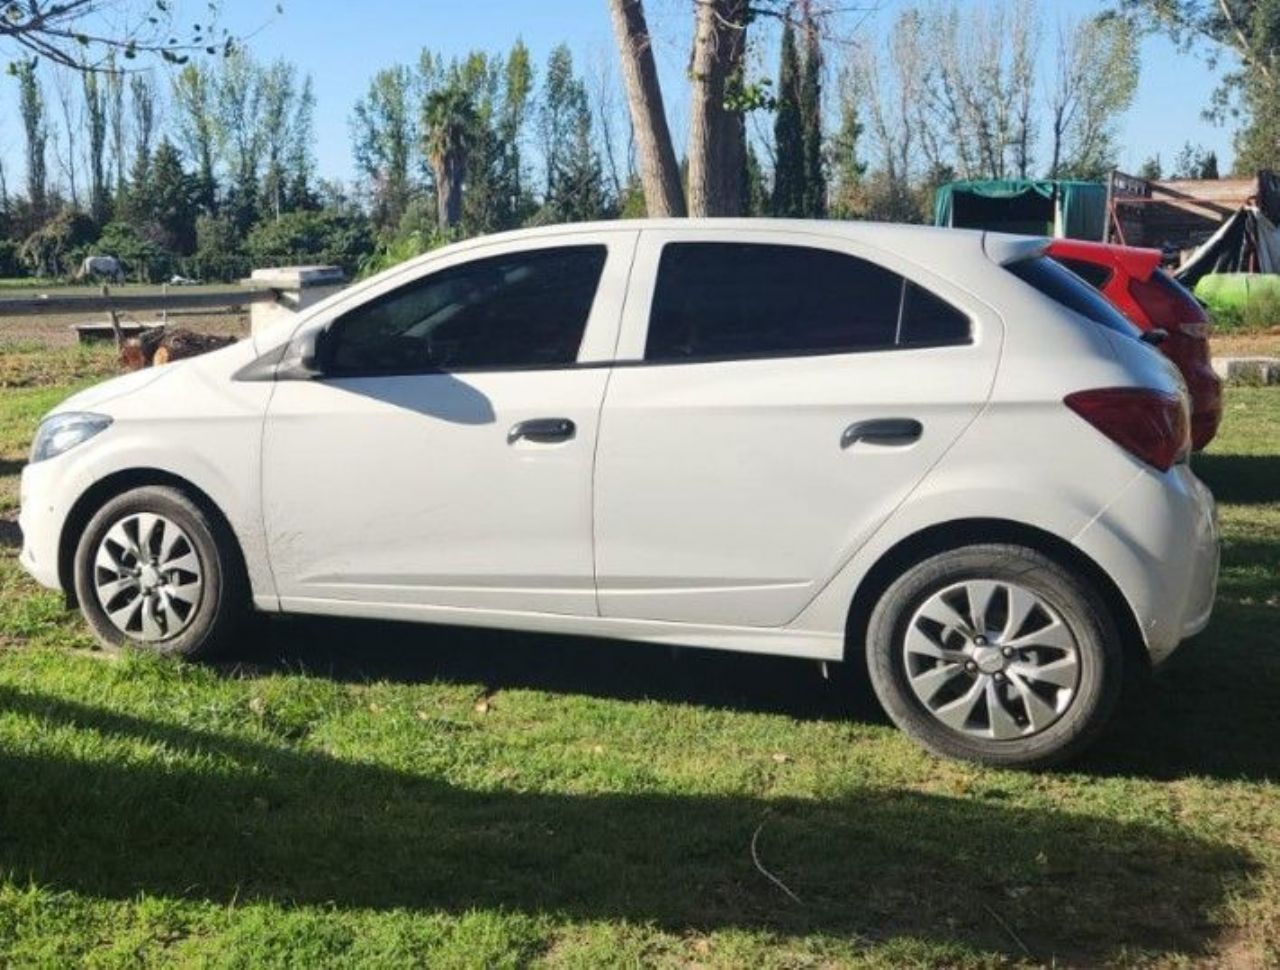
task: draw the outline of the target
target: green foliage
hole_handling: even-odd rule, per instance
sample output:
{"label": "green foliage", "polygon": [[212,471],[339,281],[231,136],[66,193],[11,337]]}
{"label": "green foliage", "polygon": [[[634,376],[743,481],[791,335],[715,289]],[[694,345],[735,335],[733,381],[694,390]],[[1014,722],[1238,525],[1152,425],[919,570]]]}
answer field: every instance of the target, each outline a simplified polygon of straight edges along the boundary
{"label": "green foliage", "polygon": [[334,211],[296,211],[283,214],[279,219],[264,220],[253,228],[246,239],[246,249],[256,265],[278,264],[282,261],[295,262],[322,262],[340,265],[350,274],[355,273],[362,259],[373,247],[369,224],[364,218]]}
{"label": "green foliage", "polygon": [[28,236],[20,248],[20,258],[32,275],[48,277],[69,274],[74,268],[77,249],[92,240],[96,228],[89,217],[68,207],[64,207],[53,217]]}
{"label": "green foliage", "polygon": [[612,213],[612,201],[606,198],[601,161],[595,147],[593,124],[585,84],[576,74],[570,49],[563,44],[553,49],[548,61],[538,116],[538,129],[546,173],[546,187],[542,207],[534,220],[540,223],[583,221],[605,217]]}
{"label": "green foliage", "polygon": [[169,256],[164,249],[145,236],[131,222],[115,221],[107,224],[93,242],[80,248],[77,253],[78,259],[90,255],[102,255],[113,256],[120,260],[127,276],[138,280],[150,282],[164,278],[170,268]]}
{"label": "green foliage", "polygon": [[1158,153],[1147,158],[1138,169],[1137,175],[1142,178],[1150,180],[1160,180],[1163,176],[1163,169],[1160,156]]}
{"label": "green foliage", "polygon": [[803,22],[805,37],[804,54],[798,93],[798,103],[802,132],[802,215],[808,218],[823,218],[826,214],[826,175],[823,155],[822,94],[821,90],[822,56],[818,25],[809,14]]}
{"label": "green foliage", "polygon": [[415,229],[389,238],[379,243],[376,249],[360,261],[358,272],[361,277],[370,276],[453,241],[451,237],[433,228],[429,230]]}
{"label": "green foliage", "polygon": [[1176,179],[1219,179],[1218,161],[1216,153],[1199,145],[1194,145],[1188,140],[1176,156],[1169,177]]}
{"label": "green foliage", "polygon": [[412,106],[413,76],[406,67],[397,66],[376,72],[370,83],[368,91],[356,104],[352,118],[353,149],[357,169],[371,188],[374,226],[383,228],[397,224],[409,203],[412,191],[411,171],[417,140],[416,114]]}

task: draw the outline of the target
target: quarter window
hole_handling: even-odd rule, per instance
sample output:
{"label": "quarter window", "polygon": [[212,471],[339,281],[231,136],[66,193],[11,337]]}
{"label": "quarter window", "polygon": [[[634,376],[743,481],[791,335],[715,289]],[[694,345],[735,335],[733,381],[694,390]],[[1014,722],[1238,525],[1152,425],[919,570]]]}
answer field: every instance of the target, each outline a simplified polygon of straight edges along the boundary
{"label": "quarter window", "polygon": [[970,322],[964,314],[902,276],[874,263],[829,250],[785,245],[721,243],[673,243],[663,247],[646,343],[646,360],[655,362],[833,353],[970,341]]}
{"label": "quarter window", "polygon": [[548,367],[575,363],[606,257],[605,246],[577,246],[535,250],[481,259],[436,272],[350,311],[331,328],[322,351],[328,372],[341,375]]}

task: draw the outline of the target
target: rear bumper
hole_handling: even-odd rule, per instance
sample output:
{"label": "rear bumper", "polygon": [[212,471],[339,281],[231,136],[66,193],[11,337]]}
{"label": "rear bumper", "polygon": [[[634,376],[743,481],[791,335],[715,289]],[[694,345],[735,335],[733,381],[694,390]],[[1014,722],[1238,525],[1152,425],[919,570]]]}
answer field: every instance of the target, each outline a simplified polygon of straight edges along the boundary
{"label": "rear bumper", "polygon": [[1206,486],[1183,464],[1164,474],[1145,470],[1074,539],[1076,545],[1103,567],[1116,582],[1134,612],[1152,662],[1158,664],[1167,658],[1182,640],[1201,631],[1210,621],[1216,592],[1219,563],[1219,542],[1214,499]]}

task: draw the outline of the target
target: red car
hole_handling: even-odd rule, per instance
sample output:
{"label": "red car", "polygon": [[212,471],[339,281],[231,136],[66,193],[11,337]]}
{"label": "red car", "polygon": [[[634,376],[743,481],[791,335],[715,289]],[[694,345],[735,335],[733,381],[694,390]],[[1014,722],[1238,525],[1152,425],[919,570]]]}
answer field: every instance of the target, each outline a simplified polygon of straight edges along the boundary
{"label": "red car", "polygon": [[1169,335],[1158,346],[1180,369],[1190,393],[1192,443],[1195,450],[1202,450],[1215,436],[1222,415],[1221,382],[1211,367],[1209,344],[1210,319],[1194,295],[1160,268],[1161,254],[1158,250],[1058,238],[1051,243],[1047,254],[1098,289],[1144,332],[1162,328]]}

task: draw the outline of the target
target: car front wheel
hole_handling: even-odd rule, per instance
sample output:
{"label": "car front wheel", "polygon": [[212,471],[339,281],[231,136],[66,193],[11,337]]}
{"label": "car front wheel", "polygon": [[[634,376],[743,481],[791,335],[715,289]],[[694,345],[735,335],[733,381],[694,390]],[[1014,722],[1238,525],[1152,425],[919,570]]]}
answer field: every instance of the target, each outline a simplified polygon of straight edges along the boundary
{"label": "car front wheel", "polygon": [[107,648],[130,646],[191,659],[207,657],[229,638],[241,617],[246,597],[244,581],[232,540],[225,529],[182,492],[170,487],[147,486],[134,489],[109,500],[91,519],[78,544],[75,560],[76,594],[83,613],[96,638]]}
{"label": "car front wheel", "polygon": [[866,645],[868,666],[874,689],[887,714],[900,728],[935,754],[997,765],[1041,768],[1077,755],[1102,730],[1118,699],[1122,678],[1122,652],[1116,627],[1104,603],[1088,583],[1038,551],[1014,544],[972,545],[937,554],[912,566],[886,590],[871,614]]}

